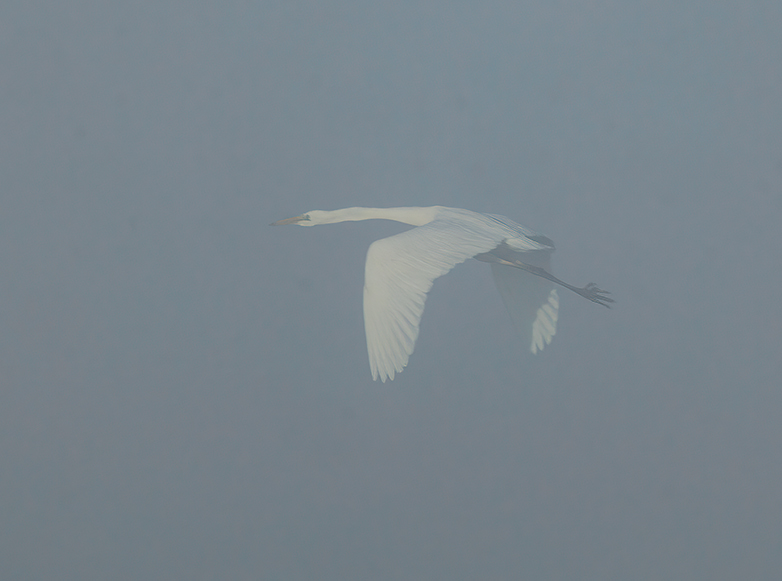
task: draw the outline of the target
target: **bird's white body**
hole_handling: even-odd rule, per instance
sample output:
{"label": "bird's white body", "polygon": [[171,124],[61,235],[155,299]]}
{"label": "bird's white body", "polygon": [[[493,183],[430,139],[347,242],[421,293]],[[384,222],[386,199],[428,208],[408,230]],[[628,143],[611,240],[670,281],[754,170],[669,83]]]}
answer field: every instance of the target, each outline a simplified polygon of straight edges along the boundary
{"label": "bird's white body", "polygon": [[[549,274],[549,258],[555,247],[550,240],[502,216],[482,214],[463,209],[434,206],[430,207],[369,208],[357,207],[331,211],[314,210],[303,215],[279,221],[274,224],[296,224],[304,226],[373,219],[393,220],[417,227],[396,235],[375,241],[369,248],[366,261],[364,295],[364,317],[369,360],[373,379],[391,379],[406,366],[415,346],[426,297],[435,279],[445,274],[458,264],[472,257],[489,262],[502,297],[514,321],[529,342],[533,354],[550,343],[556,331],[559,300],[552,281],[584,294]],[[590,300],[605,304],[585,294]]]}

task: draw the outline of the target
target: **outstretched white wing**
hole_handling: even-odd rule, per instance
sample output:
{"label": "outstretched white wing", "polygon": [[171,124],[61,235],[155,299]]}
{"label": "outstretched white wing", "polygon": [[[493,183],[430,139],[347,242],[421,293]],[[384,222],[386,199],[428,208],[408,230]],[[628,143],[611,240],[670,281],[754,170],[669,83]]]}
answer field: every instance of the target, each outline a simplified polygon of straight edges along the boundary
{"label": "outstretched white wing", "polygon": [[373,379],[393,379],[395,372],[402,372],[415,345],[426,297],[435,279],[445,274],[458,264],[478,254],[494,249],[502,239],[502,233],[491,233],[446,220],[435,220],[430,223],[396,235],[376,241],[369,248],[366,261],[364,295],[364,318],[369,360]]}

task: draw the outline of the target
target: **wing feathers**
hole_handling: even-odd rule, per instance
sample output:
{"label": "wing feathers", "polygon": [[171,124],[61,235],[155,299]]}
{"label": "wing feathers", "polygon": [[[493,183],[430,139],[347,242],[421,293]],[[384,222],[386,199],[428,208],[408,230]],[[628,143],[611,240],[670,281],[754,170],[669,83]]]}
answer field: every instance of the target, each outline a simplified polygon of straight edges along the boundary
{"label": "wing feathers", "polygon": [[547,301],[536,311],[536,317],[532,325],[532,337],[531,350],[533,354],[542,349],[546,344],[550,344],[553,337],[555,335],[559,304],[558,295],[556,289],[552,288],[549,294]]}
{"label": "wing feathers", "polygon": [[[552,283],[535,275],[513,267],[492,263],[491,267],[495,282],[505,305],[522,339],[529,342],[530,348],[533,355],[550,343],[556,331],[559,304],[558,295]],[[542,264],[548,265],[548,255],[541,255],[537,260]]]}
{"label": "wing feathers", "polygon": [[417,339],[426,297],[435,279],[445,274],[456,265],[478,254],[494,249],[502,240],[448,221],[436,220],[428,224],[373,243],[367,253],[364,294],[364,319],[370,366],[373,379],[391,379],[406,366]]}

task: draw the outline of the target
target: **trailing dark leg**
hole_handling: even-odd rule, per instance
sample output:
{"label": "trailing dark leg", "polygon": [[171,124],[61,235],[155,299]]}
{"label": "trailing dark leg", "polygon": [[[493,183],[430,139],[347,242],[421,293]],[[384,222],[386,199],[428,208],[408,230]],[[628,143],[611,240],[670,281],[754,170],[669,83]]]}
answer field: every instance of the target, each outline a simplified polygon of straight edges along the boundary
{"label": "trailing dark leg", "polygon": [[615,302],[613,299],[607,296],[611,292],[602,290],[594,283],[590,283],[583,287],[575,287],[559,279],[542,268],[534,266],[524,263],[517,259],[506,259],[498,257],[490,253],[483,253],[474,257],[477,259],[486,262],[493,262],[521,269],[548,280],[570,290],[591,301],[606,307],[610,308],[609,303]]}

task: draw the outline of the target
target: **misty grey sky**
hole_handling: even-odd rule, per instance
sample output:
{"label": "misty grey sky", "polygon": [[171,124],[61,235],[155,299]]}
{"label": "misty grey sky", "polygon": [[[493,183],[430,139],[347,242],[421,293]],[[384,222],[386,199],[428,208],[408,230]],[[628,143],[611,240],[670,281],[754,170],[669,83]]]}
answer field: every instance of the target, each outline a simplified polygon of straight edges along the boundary
{"label": "misty grey sky", "polygon": [[[0,13],[0,579],[778,579],[782,568],[782,308],[778,299],[782,250],[782,5],[778,1],[506,2],[98,2],[4,2]],[[610,311],[562,291],[558,335],[534,358],[515,334],[486,265],[471,260],[434,283],[410,365],[391,384],[370,381],[361,308],[364,256],[371,241],[404,230],[400,223],[370,222],[306,228],[269,228],[269,222],[313,209],[437,204],[502,214],[555,240],[554,274],[574,284],[598,283],[619,301]]]}

